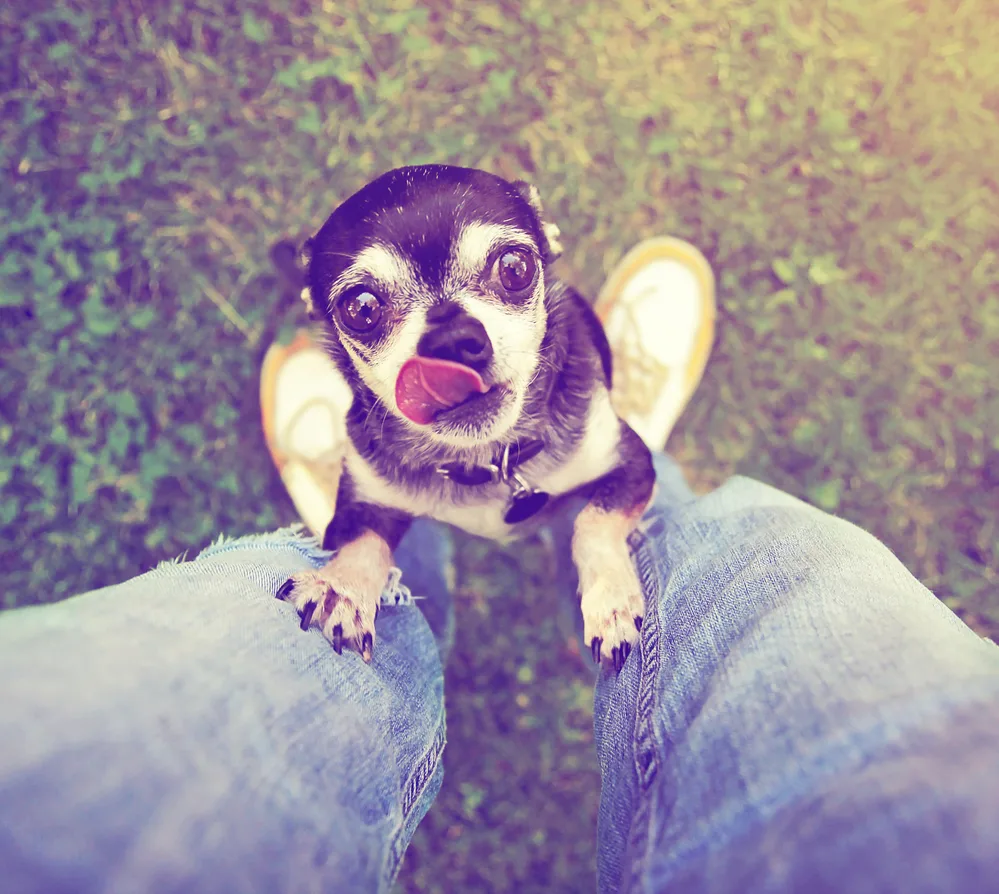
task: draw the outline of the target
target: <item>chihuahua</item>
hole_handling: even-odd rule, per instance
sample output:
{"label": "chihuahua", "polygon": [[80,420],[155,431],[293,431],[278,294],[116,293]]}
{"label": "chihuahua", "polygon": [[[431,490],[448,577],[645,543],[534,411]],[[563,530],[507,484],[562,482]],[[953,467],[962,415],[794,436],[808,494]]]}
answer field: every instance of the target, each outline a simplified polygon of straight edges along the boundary
{"label": "chihuahua", "polygon": [[347,419],[348,439],[333,517],[322,545],[335,553],[325,567],[290,577],[276,594],[298,608],[303,630],[317,625],[339,654],[346,644],[370,662],[375,641],[375,618],[396,547],[414,517],[428,517],[502,543],[525,535],[577,498],[586,501],[573,522],[572,556],[577,570],[585,636],[594,660],[620,670],[638,637],[644,612],[641,586],[626,539],[651,501],[655,478],[650,450],[611,407],[611,354],[601,323],[585,299],[554,276],[550,267],[560,253],[558,228],[545,220],[537,189],[478,170],[440,165],[398,168],[379,177],[341,204],[303,249],[304,299],[325,333],[324,346],[354,393]]}

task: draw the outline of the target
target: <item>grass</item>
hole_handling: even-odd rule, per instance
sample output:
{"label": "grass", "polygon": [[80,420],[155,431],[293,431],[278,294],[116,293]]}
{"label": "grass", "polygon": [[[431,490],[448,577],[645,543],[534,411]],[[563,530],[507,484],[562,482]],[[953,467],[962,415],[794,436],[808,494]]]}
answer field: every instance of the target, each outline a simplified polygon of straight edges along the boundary
{"label": "grass", "polygon": [[[256,370],[268,336],[300,323],[299,310],[277,284],[266,254],[274,239],[313,231],[338,201],[383,170],[404,163],[448,160],[534,180],[567,238],[562,273],[592,295],[615,260],[641,236],[672,232],[701,246],[719,272],[722,321],[706,381],[669,446],[703,485],[737,471],[766,480],[859,524],[883,539],[927,586],[983,635],[999,636],[999,180],[999,13],[988,0],[881,0],[577,4],[562,17],[547,2],[203,2],[104,0],[42,4],[16,0],[0,9],[0,203],[6,211],[0,229],[0,522],[5,536],[3,607],[50,601],[122,579],[212,538],[275,527],[294,518],[264,451],[256,409]],[[545,598],[548,580],[540,547],[509,554],[462,540],[458,646],[448,673],[450,731],[445,789],[406,855],[401,890],[585,890],[592,886],[596,774],[589,714],[589,677],[573,660],[553,620],[533,629],[517,621],[524,603]]]}

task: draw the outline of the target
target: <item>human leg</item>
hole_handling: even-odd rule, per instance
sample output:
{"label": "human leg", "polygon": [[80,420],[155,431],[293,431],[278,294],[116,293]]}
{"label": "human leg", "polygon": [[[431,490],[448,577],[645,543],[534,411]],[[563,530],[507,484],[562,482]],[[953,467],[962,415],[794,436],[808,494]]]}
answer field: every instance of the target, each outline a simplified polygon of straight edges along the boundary
{"label": "human leg", "polygon": [[[391,593],[378,618],[379,648],[370,666],[353,653],[337,657],[318,631],[302,632],[284,616],[294,609],[272,597],[288,574],[321,564],[326,555],[299,535],[283,532],[213,545],[194,561],[166,565],[131,581],[56,604],[14,611],[0,617],[0,676],[4,680],[0,721],[0,861],[4,891],[388,890],[405,847],[440,787],[445,733],[440,646],[447,646],[448,608],[433,605],[434,630],[402,589],[398,606]],[[396,553],[407,583],[419,595],[445,596],[449,545],[437,528],[416,524]]]}
{"label": "human leg", "polygon": [[973,633],[911,576],[894,556],[870,534],[758,482],[737,478],[703,498],[677,488],[675,465],[660,457],[659,478],[668,480],[632,542],[646,592],[647,612],[638,649],[619,676],[601,675],[595,696],[596,730],[603,784],[599,825],[601,892],[681,890],[741,891],[995,891],[994,861],[999,838],[999,648]]}
{"label": "human leg", "polygon": [[[647,599],[640,644],[618,677],[603,674],[596,687],[595,722],[602,777],[598,862],[600,891],[995,891],[990,865],[999,845],[999,649],[976,636],[909,574],[895,557],[871,535],[765,485],[738,477],[704,498],[693,495],[673,461],[657,457],[659,494],[630,541]],[[615,358],[627,371],[617,392],[622,413],[655,449],[661,447],[704,368],[713,315],[713,281],[697,251],[671,240],[653,240],[634,250],[610,279],[600,301]]]}

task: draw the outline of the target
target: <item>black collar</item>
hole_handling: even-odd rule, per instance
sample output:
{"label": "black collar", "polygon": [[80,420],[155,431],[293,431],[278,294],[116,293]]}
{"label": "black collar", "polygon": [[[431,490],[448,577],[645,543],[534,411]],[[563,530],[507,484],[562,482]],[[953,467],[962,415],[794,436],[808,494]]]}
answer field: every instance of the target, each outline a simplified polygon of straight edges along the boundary
{"label": "black collar", "polygon": [[510,480],[515,475],[514,470],[539,454],[544,447],[544,442],[538,438],[524,443],[509,444],[502,450],[498,458],[488,465],[468,465],[458,462],[444,463],[436,468],[437,473],[458,484],[471,486]]}
{"label": "black collar", "polygon": [[434,470],[443,477],[458,484],[471,486],[500,482],[508,484],[512,491],[504,517],[505,523],[514,524],[534,515],[548,503],[549,494],[532,488],[516,471],[517,467],[538,455],[544,447],[543,441],[536,439],[521,444],[507,445],[502,451],[498,459],[487,465],[468,465],[456,462],[442,464]]}

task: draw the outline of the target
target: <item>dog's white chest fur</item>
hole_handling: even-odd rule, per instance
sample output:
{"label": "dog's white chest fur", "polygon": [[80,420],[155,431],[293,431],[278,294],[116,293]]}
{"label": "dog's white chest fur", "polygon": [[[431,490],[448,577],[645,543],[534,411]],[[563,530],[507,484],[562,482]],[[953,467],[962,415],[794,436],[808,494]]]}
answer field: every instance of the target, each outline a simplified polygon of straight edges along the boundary
{"label": "dog's white chest fur", "polygon": [[[346,466],[357,489],[358,498],[403,511],[417,517],[427,517],[450,524],[472,534],[501,542],[516,539],[524,529],[506,524],[503,519],[512,492],[508,485],[498,484],[472,488],[477,498],[458,501],[431,498],[424,492],[412,491],[384,480],[356,453],[350,452],[346,459]],[[607,390],[599,387],[593,395],[586,421],[584,434],[572,455],[556,466],[542,455],[517,470],[531,487],[555,496],[564,495],[603,476],[617,464],[620,423],[612,408]]]}

